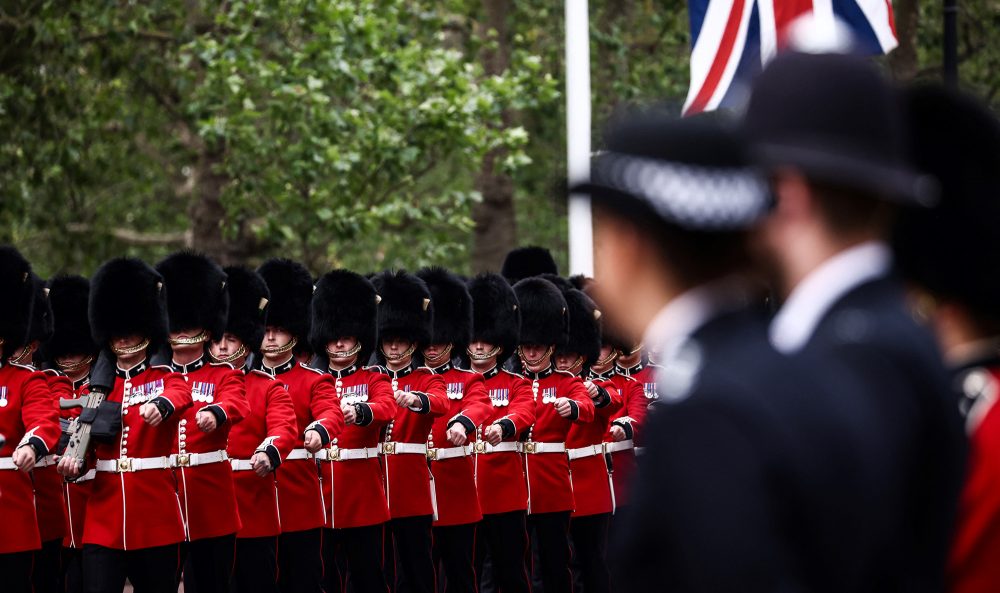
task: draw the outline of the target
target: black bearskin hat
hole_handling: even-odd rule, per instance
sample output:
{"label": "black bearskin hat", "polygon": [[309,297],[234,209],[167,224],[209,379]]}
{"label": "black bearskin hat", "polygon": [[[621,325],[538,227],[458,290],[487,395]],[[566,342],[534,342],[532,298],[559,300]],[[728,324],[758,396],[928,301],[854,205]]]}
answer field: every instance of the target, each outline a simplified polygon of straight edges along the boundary
{"label": "black bearskin hat", "polygon": [[309,340],[315,352],[325,355],[328,343],[344,337],[353,337],[357,339],[361,347],[357,357],[360,364],[366,364],[375,349],[377,337],[376,327],[379,297],[374,286],[370,280],[354,272],[343,269],[331,271],[318,279],[312,303],[312,325]]}
{"label": "black bearskin hat", "polygon": [[903,275],[941,299],[957,301],[995,327],[1000,321],[1000,276],[995,272],[1000,264],[1000,244],[996,239],[996,225],[1000,217],[1000,120],[985,104],[971,96],[939,85],[923,85],[906,90],[903,97],[903,106],[909,128],[909,151],[914,164],[924,173],[933,175],[941,183],[941,199],[935,207],[927,209],[907,209],[900,212],[894,232],[894,241],[898,263]]}
{"label": "black bearskin hat", "polygon": [[37,341],[41,344],[48,340],[52,336],[54,329],[53,314],[45,281],[32,273],[33,295],[34,300],[28,336],[28,343]]}
{"label": "black bearskin hat", "polygon": [[468,282],[467,286],[473,302],[473,322],[472,341],[480,340],[502,348],[497,361],[503,361],[511,356],[518,343],[521,326],[521,312],[513,289],[502,276],[492,273],[485,273],[477,276]]}
{"label": "black bearskin hat", "polygon": [[220,339],[226,327],[230,302],[229,292],[226,288],[227,277],[222,268],[206,256],[198,253],[187,251],[181,251],[165,257],[155,268],[163,276],[167,291],[167,308],[170,331],[178,332],[195,328],[201,328],[211,334],[212,339]]}
{"label": "black bearskin hat", "polygon": [[540,278],[527,278],[516,283],[513,287],[521,313],[521,330],[519,340],[520,344],[565,346],[568,339],[569,320],[566,301],[560,289],[550,281]]}
{"label": "black bearskin hat", "polygon": [[44,358],[53,364],[57,358],[70,355],[94,355],[98,349],[93,340],[88,317],[88,301],[90,289],[89,279],[76,275],[59,275],[49,280],[49,302],[52,310],[54,323],[54,332],[44,346]]}
{"label": "black bearskin hat", "polygon": [[229,311],[224,333],[229,333],[240,339],[246,349],[250,351],[257,351],[261,347],[265,330],[270,292],[263,278],[257,273],[249,268],[238,266],[231,266],[223,269],[227,277],[227,290],[229,294]]}
{"label": "black bearskin hat", "polygon": [[375,276],[373,283],[382,299],[378,309],[378,332],[380,339],[396,337],[413,342],[420,348],[430,343],[435,308],[432,302],[430,291],[425,282],[416,276],[403,271],[385,271]]}
{"label": "black bearskin hat", "polygon": [[301,341],[307,340],[309,333],[313,287],[312,276],[302,264],[288,259],[276,258],[267,261],[257,269],[257,273],[264,279],[271,294],[270,303],[268,308],[267,325],[283,328]]}
{"label": "black bearskin hat", "polygon": [[562,292],[568,306],[569,318],[569,338],[565,346],[556,348],[556,354],[577,354],[585,357],[584,372],[599,358],[602,344],[601,325],[601,313],[592,299],[578,289],[573,288]]}
{"label": "black bearskin hat", "polygon": [[558,274],[558,269],[553,257],[548,249],[535,246],[512,249],[506,256],[501,269],[501,275],[513,284],[523,279],[544,274]]}
{"label": "black bearskin hat", "polygon": [[418,271],[416,275],[426,283],[431,293],[431,298],[434,305],[434,313],[430,344],[453,344],[457,352],[464,351],[471,338],[473,310],[472,300],[464,281],[456,275],[441,267],[429,267]]}
{"label": "black bearskin hat", "polygon": [[21,349],[27,342],[34,300],[34,286],[30,264],[13,246],[1,245],[0,250],[0,306],[3,313],[0,317],[0,337],[3,341],[2,348],[3,358],[7,358]]}
{"label": "black bearskin hat", "polygon": [[149,339],[154,346],[166,344],[167,335],[166,290],[161,275],[146,263],[136,258],[121,257],[107,261],[97,271],[92,278],[89,305],[89,319],[94,340],[100,346],[107,345],[112,338],[139,335]]}

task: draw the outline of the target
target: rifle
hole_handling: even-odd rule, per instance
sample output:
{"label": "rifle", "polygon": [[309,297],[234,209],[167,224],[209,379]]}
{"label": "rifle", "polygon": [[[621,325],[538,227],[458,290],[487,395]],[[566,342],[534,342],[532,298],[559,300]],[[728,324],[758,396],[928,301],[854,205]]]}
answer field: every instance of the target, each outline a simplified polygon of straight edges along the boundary
{"label": "rifle", "polygon": [[78,460],[82,469],[93,437],[99,440],[111,438],[121,431],[121,420],[120,403],[104,401],[115,382],[115,364],[113,355],[108,350],[102,350],[91,371],[90,388],[87,396],[73,399],[60,398],[60,409],[68,409],[81,408],[81,414],[71,420],[65,430],[68,439],[63,456]]}

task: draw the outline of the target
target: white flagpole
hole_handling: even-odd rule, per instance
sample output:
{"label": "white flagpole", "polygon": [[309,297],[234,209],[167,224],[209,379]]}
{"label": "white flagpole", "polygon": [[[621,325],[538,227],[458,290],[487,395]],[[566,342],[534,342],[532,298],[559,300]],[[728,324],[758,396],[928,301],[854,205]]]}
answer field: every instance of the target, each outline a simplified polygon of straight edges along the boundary
{"label": "white flagpole", "polygon": [[[565,0],[566,54],[566,115],[567,137],[567,170],[569,182],[573,184],[590,179],[591,130],[591,105],[588,0]],[[593,238],[590,199],[579,196],[570,196],[568,207],[570,273],[593,276]]]}

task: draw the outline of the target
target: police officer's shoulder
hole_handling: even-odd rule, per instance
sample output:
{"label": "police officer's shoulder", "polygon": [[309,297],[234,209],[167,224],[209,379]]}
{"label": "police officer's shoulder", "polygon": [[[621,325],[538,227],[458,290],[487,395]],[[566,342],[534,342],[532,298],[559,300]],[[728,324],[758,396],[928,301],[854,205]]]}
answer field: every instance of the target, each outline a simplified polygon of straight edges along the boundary
{"label": "police officer's shoulder", "polygon": [[249,374],[257,376],[264,377],[271,381],[276,381],[275,377],[259,369],[252,369]]}

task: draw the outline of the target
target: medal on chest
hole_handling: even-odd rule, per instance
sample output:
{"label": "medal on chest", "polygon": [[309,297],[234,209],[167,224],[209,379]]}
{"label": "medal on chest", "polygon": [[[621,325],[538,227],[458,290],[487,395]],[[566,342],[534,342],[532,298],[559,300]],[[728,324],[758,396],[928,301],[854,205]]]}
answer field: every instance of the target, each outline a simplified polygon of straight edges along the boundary
{"label": "medal on chest", "polygon": [[128,384],[126,384],[126,395],[123,395],[123,405],[131,406],[143,404],[161,395],[164,391],[164,384],[162,378],[157,380],[143,384],[131,389],[128,388]]}
{"label": "medal on chest", "polygon": [[368,383],[364,383],[344,388],[338,387],[338,395],[341,395],[343,401],[349,404],[368,402]]}
{"label": "medal on chest", "polygon": [[658,395],[656,391],[656,384],[651,382],[649,383],[644,383],[643,386],[644,393],[646,398],[652,400],[658,399]]}
{"label": "medal on chest", "polygon": [[494,407],[501,407],[508,406],[509,402],[509,389],[494,389],[489,391],[490,398]]}
{"label": "medal on chest", "polygon": [[462,399],[464,394],[464,384],[459,382],[460,383],[447,383],[447,394],[449,399],[458,400]]}
{"label": "medal on chest", "polygon": [[206,382],[194,381],[192,388],[192,398],[194,402],[212,403],[214,400],[215,384]]}
{"label": "medal on chest", "polygon": [[554,403],[558,399],[556,393],[556,387],[550,387],[542,390],[542,404],[549,404]]}
{"label": "medal on chest", "polygon": [[0,386],[0,408],[7,407],[8,403],[8,386]]}

